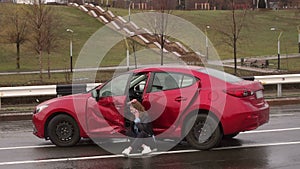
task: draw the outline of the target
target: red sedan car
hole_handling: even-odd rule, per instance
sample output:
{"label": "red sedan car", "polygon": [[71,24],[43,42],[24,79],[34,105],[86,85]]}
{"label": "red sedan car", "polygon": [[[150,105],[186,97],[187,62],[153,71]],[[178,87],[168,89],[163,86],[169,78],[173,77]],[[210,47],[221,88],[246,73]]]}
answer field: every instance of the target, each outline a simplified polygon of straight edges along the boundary
{"label": "red sedan car", "polygon": [[163,138],[186,139],[190,145],[198,149],[209,149],[218,146],[223,137],[233,137],[241,132],[255,129],[261,125],[269,121],[269,106],[264,99],[263,92],[263,87],[259,82],[247,81],[224,72],[208,68],[198,67],[152,67],[133,70],[115,77],[105,83],[86,93],[71,95],[52,99],[38,105],[33,114],[34,133],[37,137],[49,139],[57,146],[72,146],[78,143],[81,138],[109,138],[122,137],[126,130],[128,105],[126,103],[132,99],[136,99],[142,102],[152,120],[153,129],[157,138]]}

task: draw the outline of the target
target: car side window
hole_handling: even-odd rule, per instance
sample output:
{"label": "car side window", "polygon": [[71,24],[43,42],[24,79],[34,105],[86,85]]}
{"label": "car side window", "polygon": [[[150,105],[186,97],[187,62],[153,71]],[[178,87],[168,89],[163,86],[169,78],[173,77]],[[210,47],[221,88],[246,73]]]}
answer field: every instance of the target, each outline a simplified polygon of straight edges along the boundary
{"label": "car side window", "polygon": [[193,85],[196,81],[196,79],[194,77],[190,76],[184,75],[180,81],[180,88],[187,87]]}
{"label": "car side window", "polygon": [[178,73],[171,73],[163,72],[159,72],[154,74],[154,77],[151,89],[151,92],[162,91],[176,89],[186,87],[193,85],[196,81],[196,79],[192,76],[187,75]]}
{"label": "car side window", "polygon": [[100,97],[115,96],[121,96],[126,94],[126,90],[128,82],[128,81],[131,76],[130,74],[125,74],[118,76],[114,78],[106,84],[100,90]]}

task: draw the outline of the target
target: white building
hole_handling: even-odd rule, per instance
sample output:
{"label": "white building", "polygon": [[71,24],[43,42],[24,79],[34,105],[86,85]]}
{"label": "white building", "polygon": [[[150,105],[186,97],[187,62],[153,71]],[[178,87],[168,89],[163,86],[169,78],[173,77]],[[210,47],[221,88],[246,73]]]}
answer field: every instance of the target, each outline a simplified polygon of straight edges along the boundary
{"label": "white building", "polygon": [[[69,1],[67,0],[40,0],[45,4],[54,3],[61,4],[65,4]],[[32,4],[36,1],[37,2],[39,2],[39,0],[13,0],[14,3],[23,4]]]}

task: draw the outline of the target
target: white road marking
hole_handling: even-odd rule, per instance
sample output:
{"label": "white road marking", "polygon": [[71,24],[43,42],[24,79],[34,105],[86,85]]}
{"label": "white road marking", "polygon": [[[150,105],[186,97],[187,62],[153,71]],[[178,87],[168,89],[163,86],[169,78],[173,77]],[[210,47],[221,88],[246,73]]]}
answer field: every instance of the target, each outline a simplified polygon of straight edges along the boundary
{"label": "white road marking", "polygon": [[[240,133],[240,135],[245,134],[263,133],[274,132],[291,131],[300,130],[300,127],[296,127],[298,128],[292,128],[276,129],[262,130],[258,130],[248,131]],[[10,150],[23,149],[27,149],[42,148],[46,148],[57,147],[54,145],[40,145],[38,146],[26,146],[10,147],[0,147],[0,151],[3,150]],[[116,143],[125,142],[127,142],[123,139],[116,139],[114,142]]]}
{"label": "white road marking", "polygon": [[249,131],[241,133],[239,134],[246,134],[261,133],[275,132],[290,131],[300,130],[299,126],[298,128],[290,128],[280,129],[276,129],[262,130],[257,130]]}
{"label": "white road marking", "polygon": [[9,150],[24,149],[31,149],[38,148],[42,148],[57,147],[54,145],[43,145],[39,146],[25,146],[11,147],[3,147],[1,148],[0,146],[0,150]]}
{"label": "white road marking", "polygon": [[300,144],[300,141],[296,141],[294,142],[284,142],[274,143],[258,144],[252,144],[237,146],[233,146],[225,147],[215,148],[212,150],[222,150],[235,149],[250,148],[264,147],[275,146],[293,145],[295,145]]}
{"label": "white road marking", "polygon": [[295,116],[295,114],[270,114],[270,117],[278,117],[291,116]]}
{"label": "white road marking", "polygon": [[[4,162],[0,162],[0,166],[12,165],[29,164],[41,163],[60,162],[65,162],[72,161],[87,160],[104,159],[115,158],[124,157],[123,155],[119,154],[115,155],[106,155],[96,156],[84,157],[64,158],[52,159],[36,160],[18,161]],[[257,144],[252,144],[239,146],[225,147],[218,148],[214,148],[213,151],[218,151],[223,150],[234,149],[251,148],[262,147],[277,146],[292,145],[296,145],[300,144],[300,141],[296,141],[298,142],[281,142],[277,143]],[[183,150],[173,151],[159,152],[155,152],[152,154],[157,155],[172,154],[189,153],[198,152],[201,150],[195,150],[191,149],[193,150]]]}

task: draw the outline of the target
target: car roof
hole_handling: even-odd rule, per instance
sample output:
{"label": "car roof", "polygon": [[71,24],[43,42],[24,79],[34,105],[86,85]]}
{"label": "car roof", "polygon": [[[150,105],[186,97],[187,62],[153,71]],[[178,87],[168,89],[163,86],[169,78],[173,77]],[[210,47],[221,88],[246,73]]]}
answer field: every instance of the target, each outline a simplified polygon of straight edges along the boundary
{"label": "car roof", "polygon": [[196,66],[180,65],[168,65],[166,66],[158,66],[150,67],[140,68],[133,70],[132,71],[136,73],[143,72],[163,71],[170,72],[176,72],[187,73],[191,73],[191,71],[195,71],[200,69],[204,67]]}

